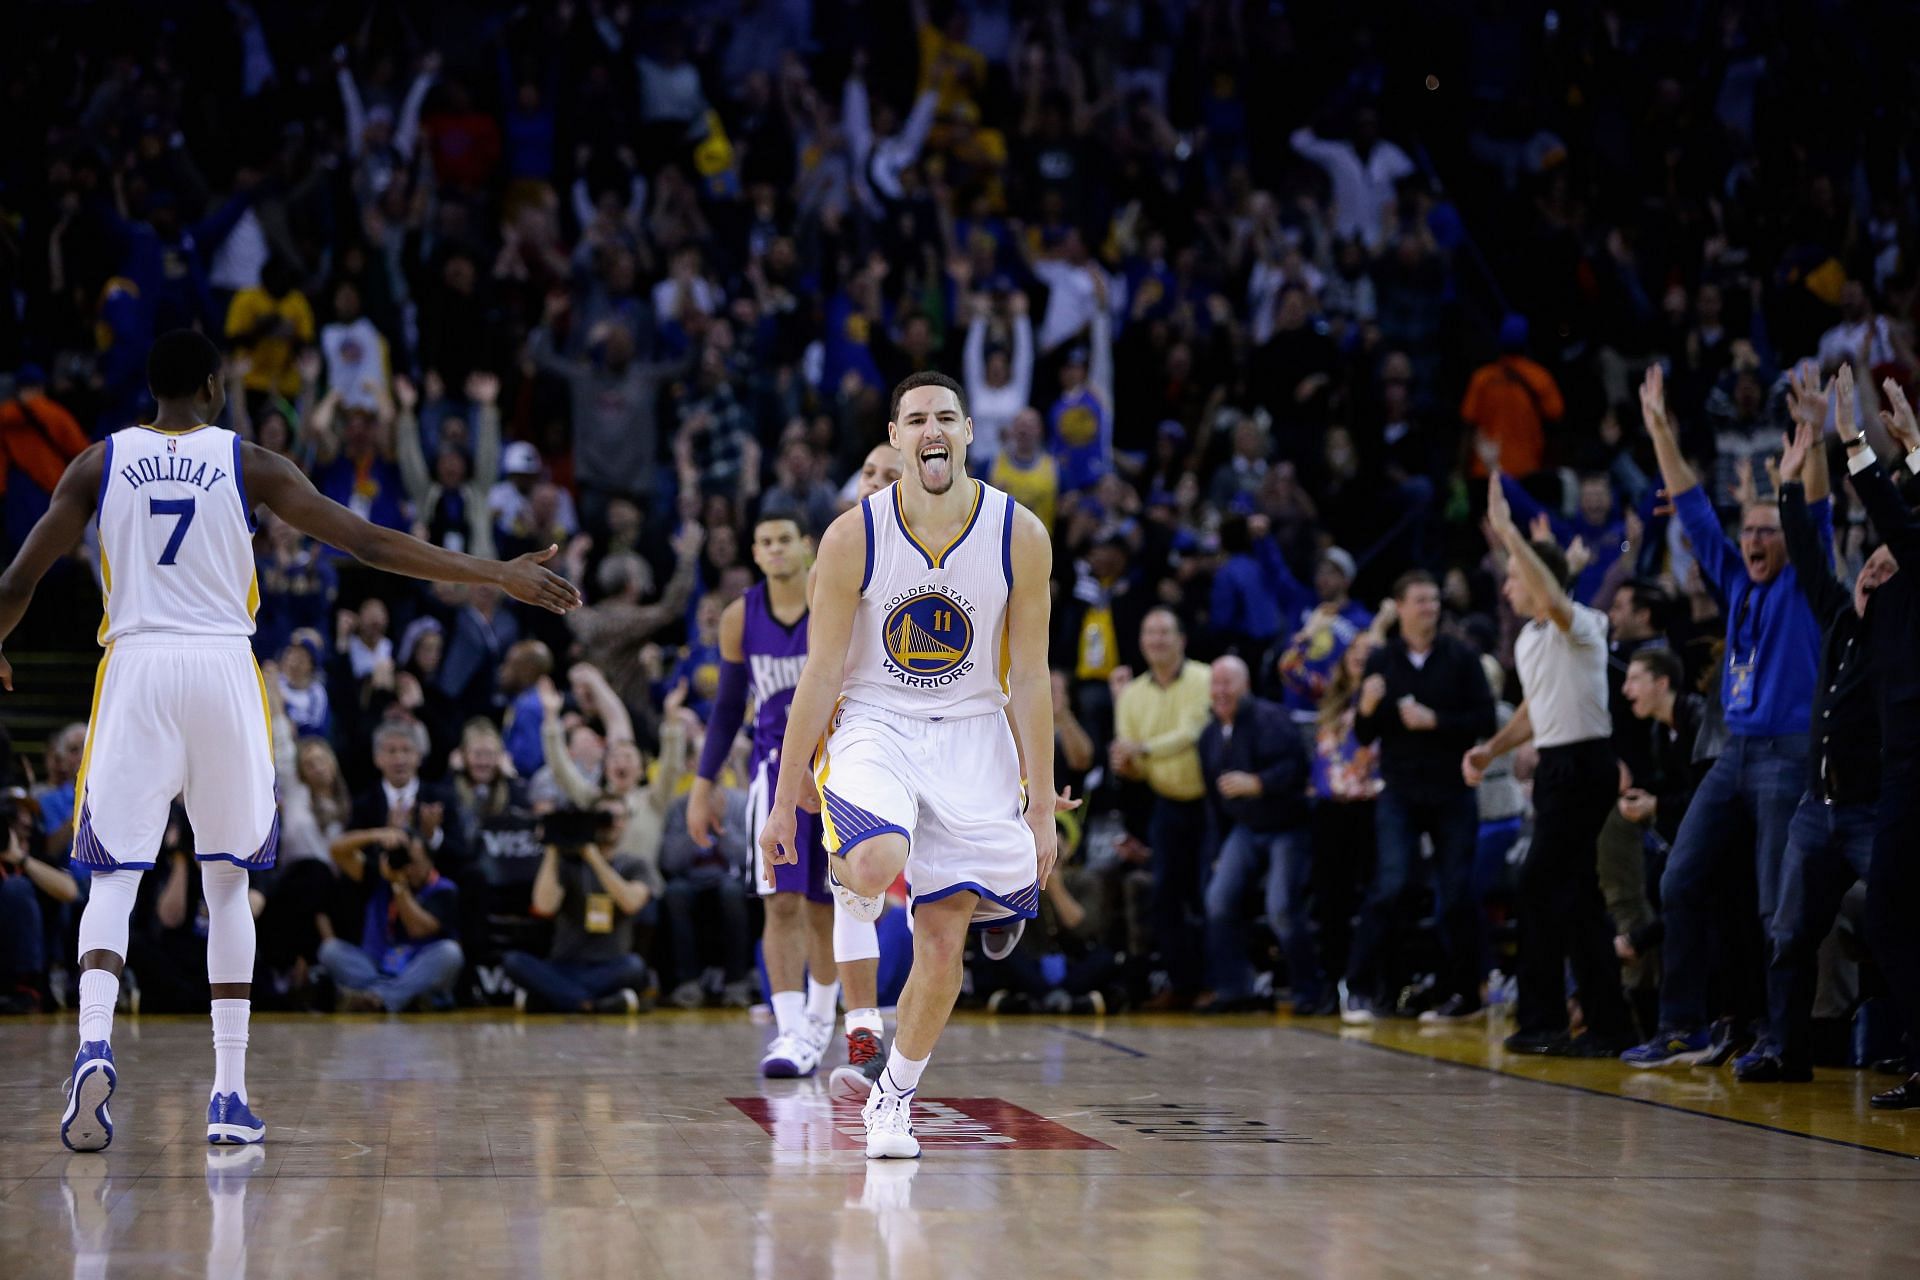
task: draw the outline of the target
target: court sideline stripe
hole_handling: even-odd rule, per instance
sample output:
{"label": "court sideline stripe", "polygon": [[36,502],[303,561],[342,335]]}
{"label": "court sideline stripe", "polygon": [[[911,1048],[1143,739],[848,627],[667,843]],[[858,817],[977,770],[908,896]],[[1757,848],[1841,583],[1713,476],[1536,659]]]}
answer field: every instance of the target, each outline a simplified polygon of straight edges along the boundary
{"label": "court sideline stripe", "polygon": [[1702,1119],[1731,1124],[1771,1133],[1899,1159],[1910,1162],[1920,1162],[1920,1157],[1909,1153],[1782,1127],[1736,1117],[1718,1115],[1654,1099],[1641,1098],[1576,1084],[1539,1079],[1504,1071],[1496,1067],[1462,1062],[1422,1053],[1416,1050],[1306,1027],[1290,1026],[1282,1029],[1342,1044],[1359,1045],[1424,1062],[1457,1067],[1510,1080],[1576,1092],[1599,1098],[1646,1106]]}
{"label": "court sideline stripe", "polygon": [[1065,1035],[1099,1045],[1137,1059],[1148,1059],[1151,1055],[1145,1052],[1126,1046],[1107,1038],[1055,1023],[1046,1025],[1049,1029]]}

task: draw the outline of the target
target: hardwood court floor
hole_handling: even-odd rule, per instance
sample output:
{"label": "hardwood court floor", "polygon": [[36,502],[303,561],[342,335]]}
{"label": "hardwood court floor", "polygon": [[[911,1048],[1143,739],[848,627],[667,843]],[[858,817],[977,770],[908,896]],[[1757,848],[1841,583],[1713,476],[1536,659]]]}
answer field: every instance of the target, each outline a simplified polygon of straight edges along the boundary
{"label": "hardwood court floor", "polygon": [[209,1152],[202,1127],[212,1058],[205,1018],[119,1019],[115,1144],[103,1155],[73,1156],[54,1134],[75,1033],[67,1019],[0,1022],[0,1278],[99,1276],[491,1278],[652,1276],[806,1278],[1241,1276],[1913,1277],[1920,1274],[1920,1117],[1865,1115],[1866,1077],[1834,1072],[1810,1088],[1740,1089],[1722,1072],[1631,1073],[1609,1062],[1504,1063],[1485,1027],[1428,1034],[1401,1024],[1355,1035],[1326,1022],[1266,1018],[962,1019],[949,1032],[923,1086],[921,1163],[868,1165],[857,1148],[858,1114],[835,1111],[812,1082],[761,1082],[752,1070],[764,1032],[739,1015],[663,1014],[613,1021],[475,1014],[442,1017],[256,1018],[249,1064],[252,1099],[270,1127],[265,1147]]}

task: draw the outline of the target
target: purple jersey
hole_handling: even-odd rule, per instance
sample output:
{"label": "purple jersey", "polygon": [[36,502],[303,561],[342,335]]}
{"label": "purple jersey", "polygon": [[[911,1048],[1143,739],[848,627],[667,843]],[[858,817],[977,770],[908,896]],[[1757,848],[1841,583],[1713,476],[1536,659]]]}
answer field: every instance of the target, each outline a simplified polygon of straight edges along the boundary
{"label": "purple jersey", "polygon": [[765,583],[758,583],[745,592],[742,649],[750,680],[750,695],[754,711],[752,759],[755,765],[776,758],[784,737],[789,706],[806,662],[808,641],[808,614],[803,614],[792,626],[783,625],[771,612]]}

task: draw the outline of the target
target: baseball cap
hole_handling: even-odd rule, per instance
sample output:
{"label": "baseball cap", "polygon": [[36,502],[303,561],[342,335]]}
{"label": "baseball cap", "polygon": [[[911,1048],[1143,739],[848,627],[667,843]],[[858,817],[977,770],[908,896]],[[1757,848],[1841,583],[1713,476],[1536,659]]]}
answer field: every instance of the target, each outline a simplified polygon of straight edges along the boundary
{"label": "baseball cap", "polygon": [[539,452],[530,441],[513,441],[504,450],[502,469],[504,475],[540,475],[544,468]]}

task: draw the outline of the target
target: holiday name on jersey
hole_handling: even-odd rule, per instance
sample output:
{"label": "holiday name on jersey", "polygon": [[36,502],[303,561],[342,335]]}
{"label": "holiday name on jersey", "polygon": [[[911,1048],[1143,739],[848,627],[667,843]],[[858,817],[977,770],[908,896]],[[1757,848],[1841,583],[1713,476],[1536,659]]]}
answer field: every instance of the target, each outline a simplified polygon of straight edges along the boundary
{"label": "holiday name on jersey", "polygon": [[155,457],[142,457],[122,468],[120,473],[130,486],[136,489],[149,482],[164,481],[175,481],[187,483],[210,493],[228,473],[210,463],[178,455],[168,455]]}
{"label": "holiday name on jersey", "polygon": [[[976,663],[970,653],[963,653],[951,668],[932,674],[920,674],[905,670],[883,644],[882,649],[882,666],[888,673],[908,688],[927,689],[943,688],[963,678],[975,669]],[[935,594],[956,604],[969,619],[977,614],[977,608],[946,583],[932,582],[900,591],[884,603],[879,611],[883,619],[890,617],[902,605]]]}

